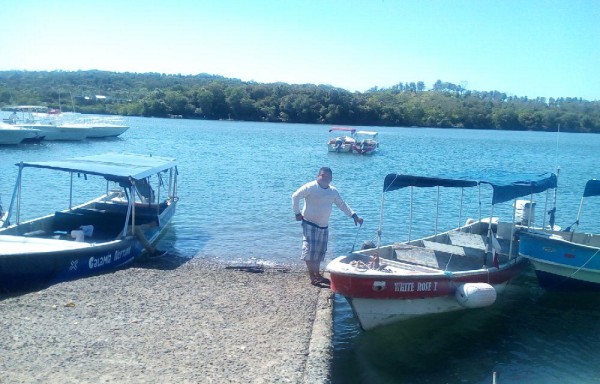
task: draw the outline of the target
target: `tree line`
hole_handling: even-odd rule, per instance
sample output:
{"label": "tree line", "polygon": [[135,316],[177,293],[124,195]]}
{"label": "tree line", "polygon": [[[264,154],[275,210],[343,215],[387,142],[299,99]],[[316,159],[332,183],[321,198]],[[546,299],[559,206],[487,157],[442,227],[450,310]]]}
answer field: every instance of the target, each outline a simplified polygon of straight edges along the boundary
{"label": "tree line", "polygon": [[373,88],[365,92],[353,92],[327,85],[244,82],[240,80],[205,74],[191,75],[176,75],[153,73],[121,73],[93,70],[89,71],[0,71],[0,106],[17,105],[42,105],[74,112],[155,117],[175,117],[216,120],[225,119],[250,121],[345,125],[459,128],[479,129],[556,131],[559,126],[561,131],[600,133],[600,101],[589,101],[578,98],[530,98],[514,96],[498,91],[481,91],[467,90],[463,86],[437,80],[428,90],[423,81],[399,83],[389,88]]}

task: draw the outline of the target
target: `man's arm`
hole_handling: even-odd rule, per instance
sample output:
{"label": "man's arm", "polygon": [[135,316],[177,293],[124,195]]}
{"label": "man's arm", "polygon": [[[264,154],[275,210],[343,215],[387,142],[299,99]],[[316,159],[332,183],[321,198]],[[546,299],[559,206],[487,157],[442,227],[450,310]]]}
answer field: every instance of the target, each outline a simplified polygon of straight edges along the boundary
{"label": "man's arm", "polygon": [[357,215],[344,201],[338,193],[335,199],[334,198],[334,202],[338,208],[348,216],[354,219],[355,226],[356,225],[362,225],[364,221],[364,220]]}
{"label": "man's arm", "polygon": [[295,215],[295,217],[297,221],[301,221],[303,218],[300,208],[300,200],[304,199],[308,194],[309,191],[308,184],[306,184],[302,186],[292,194],[292,208]]}

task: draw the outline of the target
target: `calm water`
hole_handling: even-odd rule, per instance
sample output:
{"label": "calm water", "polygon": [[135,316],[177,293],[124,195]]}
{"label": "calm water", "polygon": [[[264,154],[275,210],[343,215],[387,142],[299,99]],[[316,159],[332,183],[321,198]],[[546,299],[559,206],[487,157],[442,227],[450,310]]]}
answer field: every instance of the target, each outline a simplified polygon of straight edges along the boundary
{"label": "calm water", "polygon": [[[8,205],[19,161],[47,160],[113,151],[133,152],[176,157],[180,163],[179,207],[171,229],[160,245],[175,254],[186,257],[202,256],[236,262],[295,263],[299,261],[301,231],[291,212],[291,193],[301,184],[314,179],[319,167],[330,166],[334,172],[334,182],[350,206],[366,219],[360,231],[341,212],[334,210],[331,223],[329,259],[348,252],[356,242],[357,247],[365,240],[375,240],[380,218],[381,190],[386,173],[397,172],[430,175],[483,174],[499,171],[553,171],[560,165],[557,223],[565,227],[575,220],[585,180],[600,176],[597,167],[600,136],[579,134],[394,128],[379,128],[381,152],[372,157],[326,153],[327,126],[128,118],[131,129],[118,139],[67,143],[50,142],[39,145],[0,148],[0,195],[4,208]],[[333,382],[341,383],[491,383],[493,371],[499,373],[499,383],[575,383],[600,382],[600,297],[596,294],[583,295],[548,293],[536,287],[534,276],[529,273],[514,283],[493,309],[435,316],[368,333],[361,332],[343,298],[337,297],[335,305]],[[23,187],[28,190],[22,209],[25,217],[31,218],[63,207],[68,198],[69,177],[40,170],[27,170]],[[403,190],[386,195],[382,242],[403,241],[408,237],[407,194]],[[420,202],[415,210],[412,237],[431,233],[434,224],[435,206],[431,204],[436,193],[415,192],[414,199]],[[440,209],[439,228],[446,229],[459,224],[454,212],[460,195],[442,189],[441,194],[449,203]],[[596,217],[600,216],[600,203],[588,199],[580,224],[580,230],[598,231]],[[74,182],[86,192],[79,203],[103,191],[104,183],[93,184],[80,178]],[[537,198],[537,217],[540,222],[546,197]],[[462,220],[479,215],[476,210],[464,208]],[[511,209],[505,206],[494,213],[507,214]],[[475,202],[477,196],[466,194],[465,201]]]}

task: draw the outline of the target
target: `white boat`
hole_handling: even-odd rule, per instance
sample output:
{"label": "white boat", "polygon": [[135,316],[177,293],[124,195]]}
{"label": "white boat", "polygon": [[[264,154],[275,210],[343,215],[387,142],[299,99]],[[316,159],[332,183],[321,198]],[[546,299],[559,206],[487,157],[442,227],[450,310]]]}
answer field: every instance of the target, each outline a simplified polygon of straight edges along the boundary
{"label": "white boat", "polygon": [[368,155],[375,153],[379,147],[378,136],[378,132],[372,131],[357,131],[355,139],[356,141],[352,149],[353,153]]}
{"label": "white boat", "polygon": [[328,152],[348,153],[352,152],[353,146],[356,142],[355,138],[356,130],[352,128],[338,127],[333,127],[328,131],[332,134],[328,141]]}
{"label": "white boat", "polygon": [[102,118],[97,117],[93,118],[87,118],[81,119],[73,123],[78,124],[76,123],[83,124],[88,126],[92,129],[88,134],[87,138],[105,138],[118,137],[129,129],[129,126],[125,125],[119,120],[115,118]]}
{"label": "white boat", "polygon": [[[0,291],[10,291],[21,290],[91,275],[125,267],[137,258],[154,252],[153,244],[157,242],[175,212],[178,199],[177,192],[177,167],[175,159],[162,157],[131,154],[108,153],[71,159],[40,162],[21,162],[10,206],[0,222]],[[69,173],[71,177],[70,193],[66,197],[67,208],[32,220],[21,221],[20,216],[23,170],[37,168]],[[97,178],[102,191],[100,196],[83,204],[72,206],[73,174],[83,174],[86,180]],[[33,185],[29,187],[42,189],[45,185]]]}
{"label": "white boat", "polygon": [[108,121],[97,120],[92,122],[91,121],[92,131],[88,136],[88,138],[103,138],[118,137],[129,129],[129,126]]}
{"label": "white boat", "polygon": [[40,130],[35,129],[31,128],[27,128],[17,127],[6,123],[0,122],[0,145],[15,145],[23,143],[40,142],[45,137],[41,135]]}
{"label": "white boat", "polygon": [[71,124],[57,125],[46,122],[37,122],[33,123],[15,124],[16,127],[30,128],[39,130],[41,135],[48,141],[81,141],[86,139],[90,135],[92,128],[88,126],[79,124]]}
{"label": "white boat", "polygon": [[600,196],[600,180],[591,179],[587,182],[585,187],[576,221],[573,226],[563,231],[553,231],[536,228],[522,228],[517,232],[520,239],[519,253],[524,257],[530,260],[534,268],[540,286],[549,289],[571,289],[600,290],[600,234],[577,232],[585,197]]}
{"label": "white boat", "polygon": [[[420,316],[488,306],[494,303],[498,293],[502,292],[510,280],[522,272],[527,265],[526,259],[518,255],[518,247],[512,235],[515,225],[511,222],[501,222],[493,216],[495,204],[505,202],[520,196],[541,192],[556,187],[556,178],[554,174],[542,176],[530,181],[521,181],[514,183],[497,183],[471,180],[436,178],[390,174],[384,180],[384,193],[409,187],[411,191],[409,235],[409,241],[381,245],[381,222],[378,231],[379,245],[338,257],[326,265],[331,279],[331,289],[347,299],[361,327],[366,330]],[[443,233],[437,233],[437,215],[434,235],[415,240],[410,239],[412,224],[412,187],[437,187],[438,193],[437,210],[440,205],[440,187],[461,189],[460,196],[455,196],[448,201],[460,203],[458,222],[462,220],[462,193],[465,188],[480,187],[488,183],[493,188],[492,209],[488,219],[468,220],[466,225]],[[383,196],[381,217],[383,222]]]}
{"label": "white boat", "polygon": [[47,141],[78,141],[85,140],[91,132],[91,127],[83,124],[76,124],[64,125],[59,111],[43,106],[37,106],[28,105],[24,106],[18,106],[4,107],[3,111],[12,111],[13,113],[9,118],[4,120],[17,127],[40,130],[40,135]]}

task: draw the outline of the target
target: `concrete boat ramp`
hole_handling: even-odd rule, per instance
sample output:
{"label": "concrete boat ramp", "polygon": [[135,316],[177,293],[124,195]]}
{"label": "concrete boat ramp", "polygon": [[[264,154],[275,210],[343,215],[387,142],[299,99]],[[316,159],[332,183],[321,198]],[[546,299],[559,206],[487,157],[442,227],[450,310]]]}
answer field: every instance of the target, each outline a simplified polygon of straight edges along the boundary
{"label": "concrete boat ramp", "polygon": [[0,382],[89,383],[107,382],[120,383],[325,383],[330,382],[330,366],[332,351],[332,296],[329,290],[311,286],[303,268],[265,268],[261,271],[226,269],[223,265],[207,259],[181,260],[168,256],[161,259],[148,261],[118,272],[57,284],[34,292],[0,295],[1,328],[0,348],[3,352],[0,361]]}

